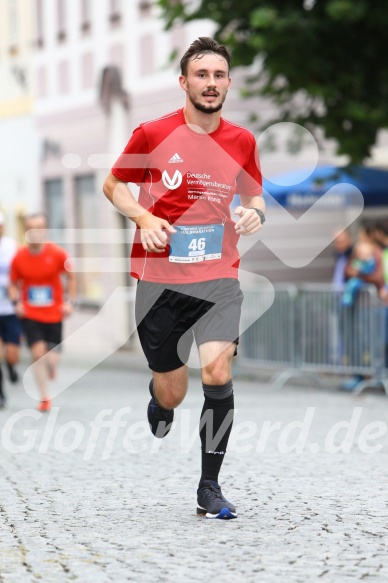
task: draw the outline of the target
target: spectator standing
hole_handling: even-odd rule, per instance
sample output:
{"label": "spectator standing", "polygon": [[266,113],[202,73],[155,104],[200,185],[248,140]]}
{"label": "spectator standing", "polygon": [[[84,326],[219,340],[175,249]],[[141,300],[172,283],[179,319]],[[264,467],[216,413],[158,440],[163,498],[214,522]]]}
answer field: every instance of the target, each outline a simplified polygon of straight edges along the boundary
{"label": "spectator standing", "polygon": [[375,263],[375,267],[371,273],[360,274],[357,264],[352,261],[356,258],[352,252],[345,269],[345,278],[347,279],[360,276],[364,283],[376,286],[379,293],[384,286],[383,257],[383,253],[381,245],[376,236],[376,223],[369,221],[362,224],[360,227],[357,238],[357,243],[366,243],[372,246],[372,253]]}
{"label": "spectator standing", "polygon": [[388,304],[388,219],[382,221],[378,221],[376,225],[376,237],[382,250],[383,276],[384,274],[384,287],[381,291],[381,296],[384,301]]}
{"label": "spectator standing", "polygon": [[351,266],[355,273],[345,283],[344,294],[342,300],[342,305],[347,306],[353,306],[355,300],[359,291],[365,284],[365,276],[370,276],[374,274],[377,268],[374,245],[368,242],[357,242],[354,248],[351,261]]}
{"label": "spectator standing", "polygon": [[380,296],[385,305],[385,367],[388,368],[388,219],[383,220],[385,221],[380,221],[377,223],[376,232],[378,238],[382,249],[382,257],[384,280],[384,287],[380,291]]}
{"label": "spectator standing", "polygon": [[[343,302],[346,312],[343,316],[343,326],[347,331],[344,337],[346,358],[348,363],[357,366],[364,366],[364,359],[372,357],[364,350],[367,316],[364,309],[358,309],[354,302],[356,291],[367,284],[374,285],[380,295],[384,287],[383,256],[381,245],[376,236],[376,222],[368,220],[363,222],[360,226],[355,247],[345,269],[345,278],[349,282],[343,298]],[[344,382],[340,388],[345,391],[354,391],[361,382],[365,380],[365,375],[355,374]],[[359,261],[356,251],[362,249],[362,255],[365,261]],[[349,292],[353,285],[353,293]]]}
{"label": "spectator standing", "polygon": [[346,279],[345,271],[353,249],[352,239],[349,231],[345,229],[337,232],[334,237],[333,244],[335,252],[335,266],[334,266],[332,282],[335,286],[339,286],[343,285]]}

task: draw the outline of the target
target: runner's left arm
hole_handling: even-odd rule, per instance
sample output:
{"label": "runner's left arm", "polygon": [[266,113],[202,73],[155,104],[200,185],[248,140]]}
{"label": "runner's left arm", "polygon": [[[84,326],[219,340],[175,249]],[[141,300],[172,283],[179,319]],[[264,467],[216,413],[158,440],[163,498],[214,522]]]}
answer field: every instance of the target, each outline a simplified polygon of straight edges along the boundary
{"label": "runner's left arm", "polygon": [[76,299],[76,277],[75,273],[71,270],[66,270],[64,274],[66,279],[66,289],[65,291],[67,299],[63,304],[62,309],[64,316],[68,316],[73,312],[74,306]]}
{"label": "runner's left arm", "polygon": [[265,216],[265,203],[263,198],[261,195],[253,196],[248,196],[240,195],[241,205],[236,208],[235,212],[240,218],[235,225],[236,232],[240,235],[251,235],[259,231],[262,226],[261,218],[255,209],[261,210]]}
{"label": "runner's left arm", "polygon": [[8,287],[8,296],[11,302],[13,303],[15,308],[15,312],[18,317],[23,317],[24,313],[24,309],[21,296],[21,282],[18,280],[11,280]]}
{"label": "runner's left arm", "polygon": [[20,297],[20,288],[18,282],[10,282],[9,286],[8,287],[8,295],[11,302],[15,304],[19,301]]}

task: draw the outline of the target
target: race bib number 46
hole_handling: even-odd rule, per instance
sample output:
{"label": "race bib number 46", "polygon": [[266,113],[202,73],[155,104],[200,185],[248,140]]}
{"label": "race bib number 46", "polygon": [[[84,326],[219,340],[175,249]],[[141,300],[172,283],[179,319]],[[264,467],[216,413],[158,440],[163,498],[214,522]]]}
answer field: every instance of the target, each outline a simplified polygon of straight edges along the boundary
{"label": "race bib number 46", "polygon": [[224,229],[223,224],[212,224],[214,225],[186,226],[174,226],[177,232],[172,234],[170,238],[170,252],[169,261],[179,263],[195,263],[207,260],[220,259],[222,254],[222,244]]}

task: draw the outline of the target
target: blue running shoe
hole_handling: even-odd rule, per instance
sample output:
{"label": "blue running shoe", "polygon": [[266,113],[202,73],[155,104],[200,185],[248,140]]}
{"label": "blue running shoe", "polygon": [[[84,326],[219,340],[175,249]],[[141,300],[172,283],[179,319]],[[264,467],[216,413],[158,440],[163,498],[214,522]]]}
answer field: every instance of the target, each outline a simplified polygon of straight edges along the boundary
{"label": "blue running shoe", "polygon": [[201,487],[197,491],[197,514],[205,515],[207,518],[212,519],[216,518],[221,519],[230,519],[237,518],[237,514],[235,506],[228,501],[222,494],[219,484],[210,480],[204,480]]}
{"label": "blue running shoe", "polygon": [[156,400],[153,394],[153,382],[151,381],[149,386],[149,390],[151,395],[151,399],[148,405],[147,414],[149,424],[151,431],[156,438],[163,438],[170,432],[174,417],[174,409],[168,410],[161,407]]}
{"label": "blue running shoe", "polygon": [[354,376],[344,382],[340,385],[340,389],[341,391],[350,392],[355,391],[360,383],[364,380],[364,377],[360,375],[354,375]]}

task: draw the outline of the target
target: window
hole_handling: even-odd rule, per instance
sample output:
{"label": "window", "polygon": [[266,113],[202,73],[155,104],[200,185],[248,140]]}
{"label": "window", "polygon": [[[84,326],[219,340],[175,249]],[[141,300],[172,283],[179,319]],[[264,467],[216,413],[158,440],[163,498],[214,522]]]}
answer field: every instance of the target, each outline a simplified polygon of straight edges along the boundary
{"label": "window", "polygon": [[140,71],[140,75],[144,76],[149,75],[153,73],[155,68],[154,40],[154,36],[150,33],[143,36],[140,40],[141,51],[140,52],[140,65],[139,63]]}
{"label": "window", "polygon": [[[171,45],[171,52],[178,55],[184,54],[186,47],[187,43],[186,32],[184,25],[179,25],[172,28],[171,33],[170,39]],[[179,60],[177,56],[178,63],[179,65]]]}
{"label": "window", "polygon": [[96,204],[95,177],[93,174],[77,177],[75,180],[76,188],[76,196],[78,213],[77,214],[77,228],[95,228],[95,216]]}
{"label": "window", "polygon": [[39,98],[45,98],[47,95],[47,74],[46,69],[43,65],[37,69],[36,75],[37,91],[37,93]]}
{"label": "window", "polygon": [[91,27],[91,9],[90,0],[81,0],[81,33],[86,34],[90,31]]}
{"label": "window", "polygon": [[44,37],[43,14],[43,9],[42,0],[35,0],[35,20],[36,32],[35,30],[36,46],[39,48],[43,47],[44,43]]}
{"label": "window", "polygon": [[122,44],[112,45],[109,51],[109,64],[114,66],[117,67],[121,74],[122,70],[123,72],[124,56],[124,48]]}
{"label": "window", "polygon": [[[98,272],[98,258],[98,250],[101,246],[95,244],[86,242],[77,244],[77,256],[80,261],[81,269],[78,275],[78,287],[80,295],[88,302],[98,302],[102,299],[101,276],[100,269]],[[96,209],[98,206],[95,179],[93,174],[75,177],[75,196],[77,212],[76,215],[76,229],[96,229]],[[76,238],[82,242],[82,235]]]}
{"label": "window", "polygon": [[82,89],[88,89],[94,86],[94,81],[93,58],[93,53],[86,53],[82,55],[81,62],[81,77]]}
{"label": "window", "polygon": [[16,54],[19,37],[19,27],[18,16],[19,0],[8,0],[8,16],[9,38],[9,50],[11,54]]}
{"label": "window", "polygon": [[139,13],[141,17],[148,17],[152,15],[152,4],[151,0],[139,0],[138,9],[139,7]]}
{"label": "window", "polygon": [[65,0],[56,0],[57,14],[57,38],[58,42],[64,42],[66,38],[66,15]]}
{"label": "window", "polygon": [[110,11],[109,15],[109,19],[112,27],[119,26],[121,23],[121,0],[109,0]]}
{"label": "window", "polygon": [[58,91],[60,94],[64,94],[68,93],[69,89],[69,66],[67,61],[62,61],[58,63]]}
{"label": "window", "polygon": [[48,219],[48,225],[50,229],[62,229],[66,228],[65,219],[64,196],[63,191],[63,183],[62,179],[46,180],[44,186],[45,206]]}

